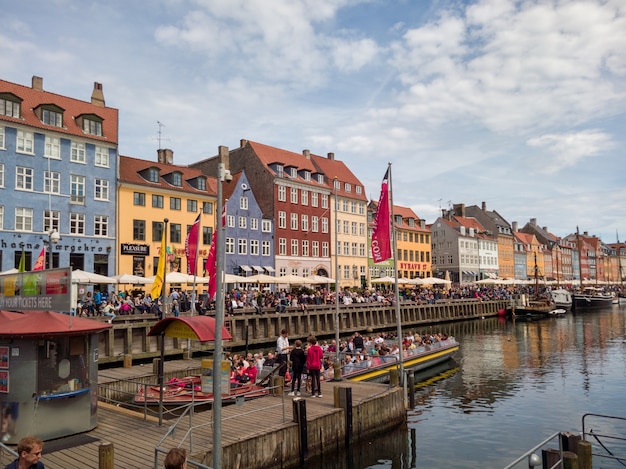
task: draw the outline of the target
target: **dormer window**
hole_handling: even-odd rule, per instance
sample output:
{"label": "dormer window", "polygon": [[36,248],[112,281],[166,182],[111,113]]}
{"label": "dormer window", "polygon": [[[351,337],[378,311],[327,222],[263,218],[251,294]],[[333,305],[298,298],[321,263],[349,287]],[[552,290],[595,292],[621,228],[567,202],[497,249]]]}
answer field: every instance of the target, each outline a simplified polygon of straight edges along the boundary
{"label": "dormer window", "polygon": [[47,106],[41,108],[40,117],[42,123],[48,125],[58,127],[63,127],[63,111],[55,106]]}
{"label": "dormer window", "polygon": [[303,176],[304,174],[304,180],[306,181],[310,181],[311,179],[311,175],[310,171],[304,171]]}
{"label": "dormer window", "polygon": [[206,178],[202,177],[199,177],[195,179],[196,184],[195,184],[197,189],[203,191],[207,190],[206,189]]}
{"label": "dormer window", "polygon": [[149,168],[147,174],[147,178],[149,182],[158,183],[159,181],[159,170],[156,168]]}
{"label": "dormer window", "polygon": [[102,122],[86,118],[83,121],[83,131],[88,134],[96,136],[103,136],[102,129]]}
{"label": "dormer window", "polygon": [[293,178],[297,178],[298,176],[297,172],[297,168],[291,168],[290,172],[290,176]]}
{"label": "dormer window", "polygon": [[324,175],[322,174],[318,174],[317,177],[317,182],[320,184],[324,184]]}
{"label": "dormer window", "polygon": [[362,187],[357,185],[356,187],[355,185],[355,190],[356,194],[359,194],[359,196],[362,192]]}
{"label": "dormer window", "polygon": [[2,93],[4,94],[0,94],[0,115],[4,115],[9,117],[20,118],[21,112],[21,102],[18,98],[11,94]]}
{"label": "dormer window", "polygon": [[182,186],[182,174],[179,172],[174,172],[173,174],[172,172],[172,177],[171,181],[172,185],[180,187]]}
{"label": "dormer window", "polygon": [[402,223],[402,216],[400,215],[396,215],[395,218],[395,223],[399,225],[403,224]]}
{"label": "dormer window", "polygon": [[408,218],[408,223],[409,227],[413,227],[415,226],[414,219],[410,218],[409,220]]}
{"label": "dormer window", "polygon": [[339,180],[335,179],[334,182],[334,189],[339,190],[341,185]]}
{"label": "dormer window", "polygon": [[349,183],[345,183],[344,186],[344,190],[347,192],[351,192],[351,184]]}
{"label": "dormer window", "polygon": [[283,170],[284,172],[284,168],[283,165],[279,165],[281,164],[277,165],[276,166],[276,173],[278,177],[283,177],[284,175]]}

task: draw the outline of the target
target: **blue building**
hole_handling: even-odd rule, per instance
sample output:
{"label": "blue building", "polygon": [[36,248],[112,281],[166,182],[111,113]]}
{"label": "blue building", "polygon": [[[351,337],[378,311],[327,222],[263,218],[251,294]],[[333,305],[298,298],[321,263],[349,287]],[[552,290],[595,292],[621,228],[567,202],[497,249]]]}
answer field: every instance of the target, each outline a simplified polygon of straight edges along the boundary
{"label": "blue building", "polygon": [[46,248],[45,267],[70,267],[106,275],[115,275],[116,205],[116,182],[118,159],[118,109],[106,107],[101,83],[95,83],[90,102],[62,96],[43,90],[43,78],[33,76],[31,88],[0,80],[0,271],[18,267],[23,251],[26,271],[32,269],[44,247]]}
{"label": "blue building", "polygon": [[274,275],[275,271],[274,259],[274,234],[273,219],[264,218],[260,207],[244,171],[233,175],[233,180],[229,183],[224,185],[224,195],[226,211],[225,258],[225,272],[243,276],[250,276],[259,273]]}

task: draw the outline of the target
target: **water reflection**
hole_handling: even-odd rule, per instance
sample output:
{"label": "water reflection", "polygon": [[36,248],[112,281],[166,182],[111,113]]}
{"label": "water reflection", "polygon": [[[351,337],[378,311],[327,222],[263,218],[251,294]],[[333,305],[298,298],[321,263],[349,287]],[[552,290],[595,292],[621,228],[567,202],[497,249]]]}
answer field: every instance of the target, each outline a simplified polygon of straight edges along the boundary
{"label": "water reflection", "polygon": [[[626,305],[613,309],[534,321],[508,321],[496,318],[449,324],[434,328],[424,328],[418,332],[443,331],[456,337],[462,345],[449,369],[437,373],[455,370],[445,377],[418,385],[416,391],[416,409],[408,413],[408,429],[401,429],[359,446],[343,456],[335,455],[336,461],[313,462],[306,468],[321,467],[360,469],[436,467],[495,468],[504,466],[545,438],[558,431],[581,432],[581,416],[587,412],[626,416],[623,403],[623,391],[626,387]],[[599,467],[613,467],[604,463]]]}

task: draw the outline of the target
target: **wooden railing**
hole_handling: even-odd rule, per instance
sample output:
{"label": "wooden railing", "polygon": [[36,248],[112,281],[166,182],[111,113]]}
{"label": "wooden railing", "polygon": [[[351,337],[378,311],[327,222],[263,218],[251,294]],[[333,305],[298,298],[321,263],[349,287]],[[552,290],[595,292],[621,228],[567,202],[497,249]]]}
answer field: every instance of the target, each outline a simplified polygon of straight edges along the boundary
{"label": "wooden railing", "polygon": [[[289,331],[290,339],[305,338],[311,333],[320,338],[335,336],[335,305],[308,306],[306,312],[291,307],[286,313],[265,312],[259,315],[252,309],[239,310],[225,318],[234,341],[225,343],[225,347],[235,349],[242,348],[247,344],[252,347],[273,346],[282,329]],[[150,315],[117,316],[113,328],[101,333],[99,339],[99,362],[103,364],[155,358],[161,354],[157,337],[149,337],[148,332],[157,321],[157,317]],[[441,301],[435,304],[402,303],[400,309],[401,321],[404,329],[424,325],[466,320],[497,315],[498,311],[506,307],[506,301],[483,301],[470,299],[462,300]],[[395,307],[366,303],[365,304],[341,305],[339,309],[339,328],[342,338],[355,332],[368,333],[393,329],[397,328]],[[165,338],[165,353],[169,356],[213,349],[212,343],[202,343],[185,339]]]}

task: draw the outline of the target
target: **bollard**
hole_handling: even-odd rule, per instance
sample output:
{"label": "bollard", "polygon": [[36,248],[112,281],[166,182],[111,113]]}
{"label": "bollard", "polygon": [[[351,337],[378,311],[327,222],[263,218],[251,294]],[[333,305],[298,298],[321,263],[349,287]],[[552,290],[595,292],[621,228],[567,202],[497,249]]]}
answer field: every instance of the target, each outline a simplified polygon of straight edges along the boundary
{"label": "bollard", "polygon": [[293,399],[293,414],[294,422],[298,424],[300,447],[300,463],[302,466],[308,455],[308,438],[307,431],[306,408],[306,400],[298,397]]}
{"label": "bollard", "polygon": [[114,469],[114,447],[112,443],[107,442],[103,442],[98,446],[99,458],[99,469]]}
{"label": "bollard", "polygon": [[153,374],[157,376],[159,376],[159,368],[160,358],[154,358],[153,361]]}
{"label": "bollard", "polygon": [[132,355],[130,354],[125,354],[124,356],[123,367],[126,368],[132,368]]}
{"label": "bollard", "polygon": [[563,469],[579,469],[578,460],[578,456],[574,453],[570,451],[564,451],[563,454]]}
{"label": "bollard", "polygon": [[409,408],[414,410],[415,406],[415,378],[414,371],[411,370],[407,372],[407,383],[409,403]]}
{"label": "bollard", "polygon": [[277,375],[273,375],[272,378],[272,395],[275,395],[280,396],[283,394],[284,390],[284,377]]}
{"label": "bollard", "polygon": [[341,364],[338,360],[333,363],[333,370],[334,372],[333,381],[340,381],[342,380],[341,369]]}
{"label": "bollard", "polygon": [[592,448],[591,443],[587,441],[582,440],[577,443],[577,453],[579,460],[579,469],[592,469]]}
{"label": "bollard", "polygon": [[398,386],[399,382],[399,372],[397,368],[392,368],[389,372],[389,382],[391,386]]}

